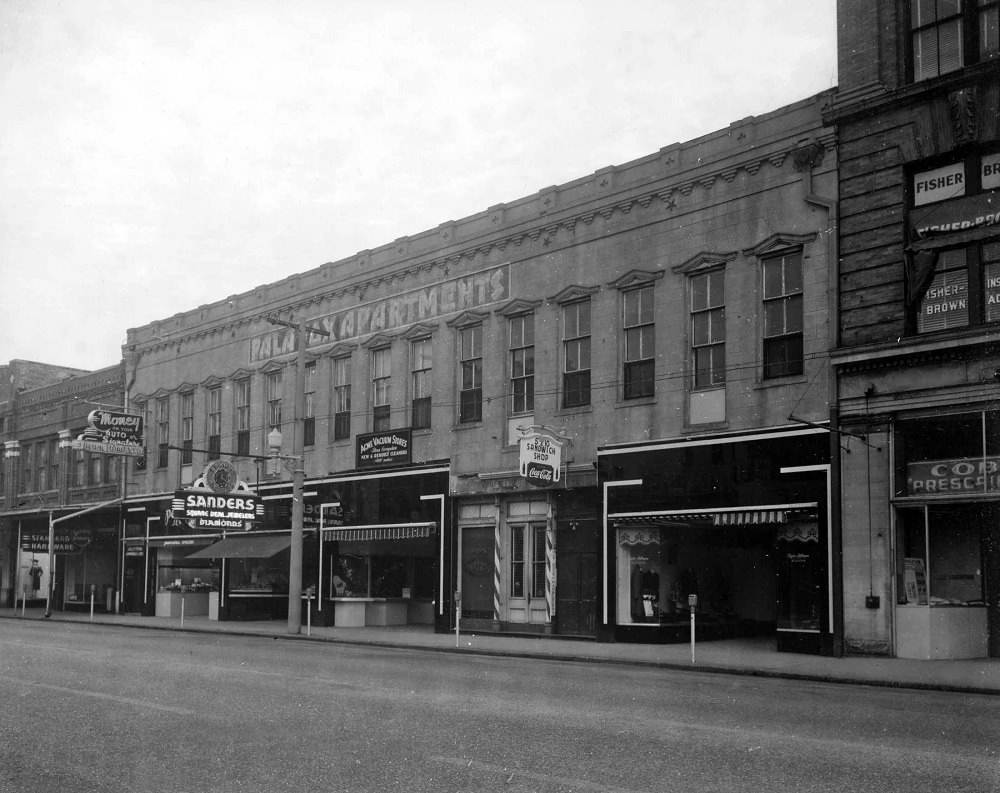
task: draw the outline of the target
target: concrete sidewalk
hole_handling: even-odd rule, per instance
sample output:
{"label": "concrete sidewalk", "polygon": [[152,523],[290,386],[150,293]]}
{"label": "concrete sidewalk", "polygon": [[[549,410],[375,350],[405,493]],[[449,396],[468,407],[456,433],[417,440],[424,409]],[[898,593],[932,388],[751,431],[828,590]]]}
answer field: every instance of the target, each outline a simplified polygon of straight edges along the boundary
{"label": "concrete sidewalk", "polygon": [[57,623],[97,624],[146,629],[268,637],[295,640],[416,649],[431,651],[566,661],[638,665],[678,669],[892,687],[1000,695],[1000,659],[925,661],[879,657],[832,658],[776,652],[773,639],[739,639],[702,642],[696,645],[693,664],[690,644],[650,644],[608,643],[579,639],[463,633],[459,636],[434,632],[430,626],[409,626],[378,628],[335,628],[303,625],[300,635],[289,635],[285,621],[232,622],[209,621],[206,617],[170,618],[95,613],[55,612],[45,621],[43,608],[29,608],[25,610],[0,609],[0,617],[14,621],[27,620]]}

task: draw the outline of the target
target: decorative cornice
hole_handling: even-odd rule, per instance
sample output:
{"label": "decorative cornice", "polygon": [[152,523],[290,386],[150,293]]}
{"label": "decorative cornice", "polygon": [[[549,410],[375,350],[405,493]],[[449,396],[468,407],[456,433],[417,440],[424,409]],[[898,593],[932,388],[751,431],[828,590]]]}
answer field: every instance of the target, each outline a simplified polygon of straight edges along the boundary
{"label": "decorative cornice", "polygon": [[477,325],[484,324],[489,318],[489,314],[486,312],[468,310],[445,322],[450,327],[459,329]]}
{"label": "decorative cornice", "polygon": [[746,256],[757,257],[781,250],[804,246],[816,239],[817,233],[799,234],[780,232],[771,235],[759,243],[751,247],[743,249],[742,253]]}
{"label": "decorative cornice", "polygon": [[391,346],[394,336],[384,332],[378,332],[371,337],[365,340],[360,346],[370,350],[382,349]]}
{"label": "decorative cornice", "polygon": [[407,341],[413,341],[428,338],[437,330],[438,323],[431,323],[421,322],[413,325],[399,336]]}
{"label": "decorative cornice", "polygon": [[587,287],[579,285],[571,285],[566,287],[546,300],[559,304],[565,304],[583,300],[600,291],[600,286],[595,286]]}
{"label": "decorative cornice", "polygon": [[528,300],[521,298],[515,298],[495,310],[495,313],[507,317],[512,317],[532,312],[540,306],[542,302],[541,300]]}
{"label": "decorative cornice", "polygon": [[672,272],[682,274],[689,274],[695,272],[723,267],[729,262],[736,258],[737,252],[716,253],[716,252],[705,251],[699,253],[685,262],[672,268]]}
{"label": "decorative cornice", "polygon": [[628,272],[617,279],[608,283],[609,287],[620,290],[626,290],[649,284],[663,277],[666,274],[661,270],[653,271],[637,269],[633,269]]}

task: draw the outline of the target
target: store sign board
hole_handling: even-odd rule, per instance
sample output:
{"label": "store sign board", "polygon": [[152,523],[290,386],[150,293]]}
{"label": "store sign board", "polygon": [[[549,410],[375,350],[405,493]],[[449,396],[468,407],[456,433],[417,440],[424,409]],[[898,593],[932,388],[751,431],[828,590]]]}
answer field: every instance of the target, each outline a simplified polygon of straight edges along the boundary
{"label": "store sign board", "polygon": [[964,162],[958,162],[927,171],[914,174],[913,179],[914,206],[919,206],[958,197],[965,195],[965,181]]}
{"label": "store sign board", "polygon": [[246,491],[223,494],[216,493],[208,490],[180,490],[175,492],[171,504],[171,517],[177,520],[194,521],[195,528],[204,529],[237,529],[250,530],[263,505],[256,494]]}
{"label": "store sign board", "polygon": [[981,187],[985,190],[1000,188],[1000,153],[983,156],[981,164]]}
{"label": "store sign board", "polygon": [[358,468],[366,468],[390,465],[399,465],[410,464],[412,457],[412,434],[409,428],[380,432],[357,435],[357,447],[356,460]]}
{"label": "store sign board", "polygon": [[519,445],[520,459],[520,476],[526,479],[529,484],[538,487],[548,487],[559,482],[561,478],[562,452],[566,440],[552,431],[539,425],[521,429]]}
{"label": "store sign board", "polygon": [[[474,309],[510,298],[510,282],[509,265],[504,265],[430,285],[417,290],[355,306],[336,313],[309,319],[306,325],[324,330],[328,335],[309,334],[306,347],[348,340],[375,333],[389,331],[449,314]],[[280,329],[250,339],[249,360],[251,364],[295,352],[296,329]]]}
{"label": "store sign board", "polygon": [[74,445],[87,451],[101,453],[140,457],[145,455],[143,424],[143,416],[104,410],[92,410],[88,416],[88,426],[78,438]]}
{"label": "store sign board", "polygon": [[1000,492],[1000,456],[983,457],[909,463],[907,467],[907,495],[943,495],[967,493]]}
{"label": "store sign board", "polygon": [[[60,529],[54,533],[53,552],[61,554],[79,553],[90,541],[90,536],[87,530],[80,530]],[[49,536],[48,531],[43,532],[30,532],[22,534],[21,541],[21,550],[36,553],[49,553]],[[82,539],[86,540],[82,546],[78,541]],[[80,532],[86,533],[85,538]]]}
{"label": "store sign board", "polygon": [[948,202],[926,210],[912,212],[911,223],[918,236],[938,235],[984,227],[1000,225],[1000,194],[990,192]]}

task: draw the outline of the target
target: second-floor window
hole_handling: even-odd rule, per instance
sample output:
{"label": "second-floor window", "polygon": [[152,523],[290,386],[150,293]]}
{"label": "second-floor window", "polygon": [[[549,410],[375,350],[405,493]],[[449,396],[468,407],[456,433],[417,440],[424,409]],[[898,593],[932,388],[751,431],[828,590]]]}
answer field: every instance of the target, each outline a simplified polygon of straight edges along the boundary
{"label": "second-floor window", "polygon": [[37,451],[36,458],[37,466],[36,489],[40,491],[48,489],[49,485],[48,477],[49,453],[49,447],[48,443],[43,441],[37,445]]}
{"label": "second-floor window", "polygon": [[463,423],[482,421],[482,325],[473,325],[459,330],[459,352],[461,372],[459,403],[459,420]]}
{"label": "second-floor window", "polygon": [[208,459],[212,460],[219,459],[221,455],[222,411],[222,386],[215,386],[208,389],[207,394],[207,417]]}
{"label": "second-floor window", "polygon": [[305,446],[315,446],[315,421],[316,375],[317,370],[315,361],[306,362],[304,371],[305,405],[305,415],[303,427],[303,441]]}
{"label": "second-floor window", "polygon": [[623,376],[624,382],[623,394],[625,399],[653,396],[654,392],[655,331],[653,309],[653,286],[646,286],[625,292],[623,296],[624,353],[625,360]]}
{"label": "second-floor window", "polygon": [[157,460],[157,467],[162,468],[167,467],[169,459],[169,452],[170,430],[169,423],[170,417],[169,402],[169,398],[161,398],[156,401],[156,426],[158,455]]}
{"label": "second-floor window", "polygon": [[421,339],[411,342],[411,389],[412,393],[411,414],[411,427],[416,428],[429,428],[431,424],[432,364],[432,347],[430,339]]}
{"label": "second-floor window", "polygon": [[589,299],[563,306],[562,311],[563,355],[563,386],[562,404],[564,408],[578,407],[590,404],[591,376],[591,304]]}
{"label": "second-floor window", "polygon": [[378,432],[388,430],[391,426],[391,404],[390,400],[391,388],[391,351],[389,347],[372,350],[372,389],[373,431]]}
{"label": "second-floor window", "polygon": [[984,62],[996,57],[1000,51],[997,32],[1000,27],[1000,0],[911,0],[910,7],[911,52],[913,80],[919,81],[936,77],[978,62]]}
{"label": "second-floor window", "polygon": [[185,392],[180,395],[182,465],[191,465],[193,458],[194,401],[194,392]]}
{"label": "second-floor window", "polygon": [[[49,470],[50,474],[49,481],[49,488],[56,489],[60,487],[59,474],[59,450],[58,441],[52,439],[49,443]],[[118,456],[111,455],[116,461]],[[1,494],[3,489],[0,489]]]}
{"label": "second-floor window", "polygon": [[267,414],[266,425],[268,430],[281,428],[282,414],[281,406],[282,400],[282,375],[281,371],[274,371],[267,374],[266,379],[266,386]]}
{"label": "second-floor window", "polygon": [[691,278],[691,331],[693,382],[695,388],[711,388],[725,383],[725,305],[724,270],[718,270],[697,275]]}
{"label": "second-floor window", "polygon": [[803,296],[802,255],[800,251],[764,259],[762,263],[763,275],[763,331],[763,375],[765,379],[799,374],[803,373]]}
{"label": "second-floor window", "polygon": [[236,428],[236,454],[246,456],[250,455],[250,418],[251,382],[248,378],[236,381],[234,397]]}
{"label": "second-floor window", "polygon": [[350,422],[351,416],[351,371],[350,367],[351,361],[350,357],[345,356],[334,359],[333,364],[334,408],[334,440],[341,440],[350,438],[351,432]]}
{"label": "second-floor window", "polygon": [[509,323],[510,339],[510,389],[511,399],[510,408],[511,414],[529,413],[534,410],[534,314],[527,314],[511,318]]}

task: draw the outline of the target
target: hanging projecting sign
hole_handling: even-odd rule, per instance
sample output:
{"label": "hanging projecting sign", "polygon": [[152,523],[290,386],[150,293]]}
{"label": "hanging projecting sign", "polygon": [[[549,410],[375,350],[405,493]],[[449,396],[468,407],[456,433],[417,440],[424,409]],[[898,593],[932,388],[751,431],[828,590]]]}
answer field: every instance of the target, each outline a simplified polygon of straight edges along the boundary
{"label": "hanging projecting sign", "polygon": [[93,410],[88,415],[88,427],[77,439],[74,445],[88,451],[101,453],[141,457],[145,455],[143,428],[143,418],[137,415],[103,410]]}
{"label": "hanging projecting sign", "polygon": [[191,521],[197,529],[252,529],[255,520],[263,515],[263,503],[247,484],[239,480],[235,467],[227,461],[211,462],[200,478],[196,480],[192,489],[175,491],[171,504],[170,515],[173,519]]}
{"label": "hanging projecting sign", "polygon": [[561,478],[562,450],[567,442],[566,438],[547,427],[535,425],[517,428],[521,434],[519,445],[520,453],[520,475],[535,487],[547,487],[559,482]]}
{"label": "hanging projecting sign", "polygon": [[357,435],[357,468],[390,465],[402,465],[411,463],[411,432],[409,428]]}

